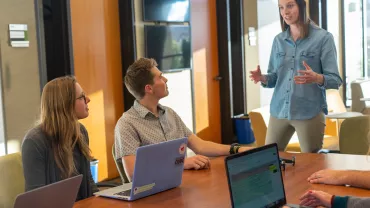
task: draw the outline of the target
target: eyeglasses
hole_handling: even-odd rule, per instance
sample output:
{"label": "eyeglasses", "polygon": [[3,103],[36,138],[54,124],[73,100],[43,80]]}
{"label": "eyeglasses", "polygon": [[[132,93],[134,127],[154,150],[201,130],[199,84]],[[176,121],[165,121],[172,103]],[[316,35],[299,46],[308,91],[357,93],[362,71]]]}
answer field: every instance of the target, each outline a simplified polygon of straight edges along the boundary
{"label": "eyeglasses", "polygon": [[86,97],[85,93],[82,93],[80,97],[76,98],[76,100],[78,99],[82,100],[80,99],[83,99],[86,105],[87,101],[86,103]]}

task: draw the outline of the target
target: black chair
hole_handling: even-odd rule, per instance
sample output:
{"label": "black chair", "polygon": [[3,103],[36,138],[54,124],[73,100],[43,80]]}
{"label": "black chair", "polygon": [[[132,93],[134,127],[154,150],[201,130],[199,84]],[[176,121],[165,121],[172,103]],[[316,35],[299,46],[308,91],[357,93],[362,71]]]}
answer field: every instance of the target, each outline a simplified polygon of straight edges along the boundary
{"label": "black chair", "polygon": [[116,159],[115,148],[115,144],[113,144],[112,147],[112,152],[113,158],[115,162],[117,169],[120,175],[121,179],[123,183],[128,183],[130,182],[125,172],[124,167],[122,161],[122,159],[118,159],[118,160]]}

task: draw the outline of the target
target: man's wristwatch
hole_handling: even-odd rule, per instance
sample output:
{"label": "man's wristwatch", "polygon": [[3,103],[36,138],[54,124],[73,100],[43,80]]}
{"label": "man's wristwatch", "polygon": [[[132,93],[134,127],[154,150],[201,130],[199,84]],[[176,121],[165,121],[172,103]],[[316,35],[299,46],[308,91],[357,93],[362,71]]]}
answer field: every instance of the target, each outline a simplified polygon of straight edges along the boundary
{"label": "man's wristwatch", "polygon": [[237,143],[232,143],[234,144],[231,144],[229,153],[232,155],[233,154],[239,153],[238,152],[238,151],[241,146]]}

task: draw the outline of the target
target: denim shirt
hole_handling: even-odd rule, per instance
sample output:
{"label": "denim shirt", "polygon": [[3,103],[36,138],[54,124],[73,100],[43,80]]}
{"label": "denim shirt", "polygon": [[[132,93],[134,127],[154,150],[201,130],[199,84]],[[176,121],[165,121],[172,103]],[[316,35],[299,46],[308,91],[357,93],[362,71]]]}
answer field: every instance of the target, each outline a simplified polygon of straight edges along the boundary
{"label": "denim shirt", "polygon": [[[270,109],[270,114],[278,119],[301,120],[311,119],[321,112],[327,114],[326,89],[338,89],[342,83],[341,77],[339,76],[336,50],[332,34],[314,25],[310,24],[309,33],[308,37],[294,42],[290,34],[289,29],[277,35],[274,39],[268,69],[267,80],[266,84],[262,84],[263,87],[271,88],[275,88],[271,102]],[[324,76],[324,82],[322,86],[315,83],[307,84],[295,84],[294,79],[298,70],[305,70],[303,60],[309,65],[313,71]]]}

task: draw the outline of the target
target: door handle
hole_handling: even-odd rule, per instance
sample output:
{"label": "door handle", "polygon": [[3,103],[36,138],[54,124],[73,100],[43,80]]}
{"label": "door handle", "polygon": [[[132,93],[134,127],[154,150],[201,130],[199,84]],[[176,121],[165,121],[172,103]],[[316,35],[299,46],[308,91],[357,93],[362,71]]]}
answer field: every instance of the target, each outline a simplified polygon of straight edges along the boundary
{"label": "door handle", "polygon": [[214,76],[214,80],[219,81],[223,79],[224,78],[220,76],[216,76],[215,78]]}

